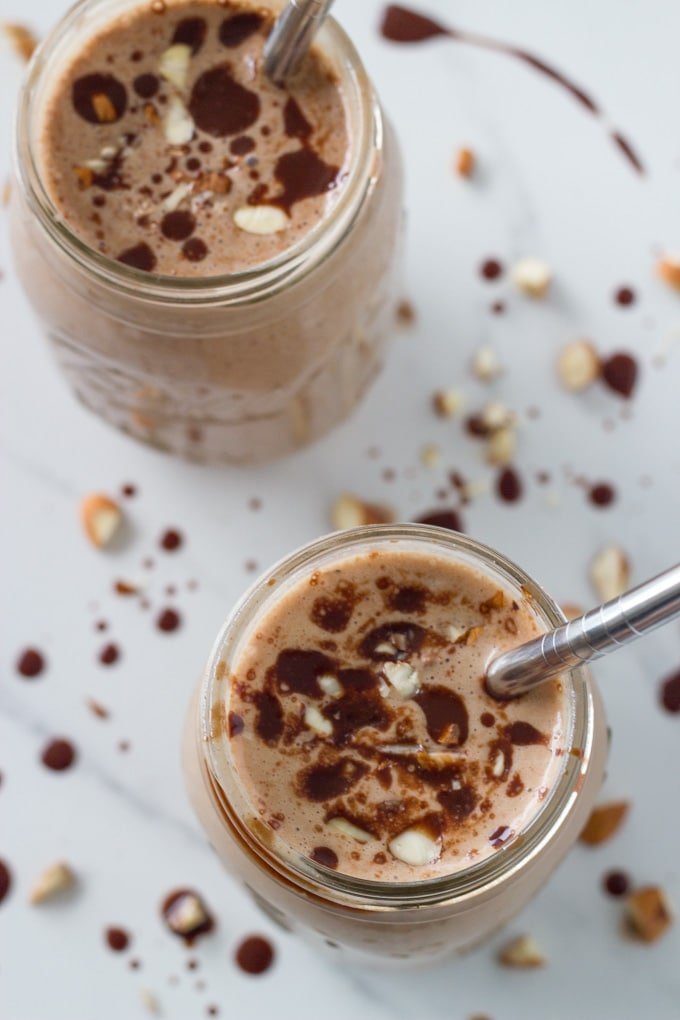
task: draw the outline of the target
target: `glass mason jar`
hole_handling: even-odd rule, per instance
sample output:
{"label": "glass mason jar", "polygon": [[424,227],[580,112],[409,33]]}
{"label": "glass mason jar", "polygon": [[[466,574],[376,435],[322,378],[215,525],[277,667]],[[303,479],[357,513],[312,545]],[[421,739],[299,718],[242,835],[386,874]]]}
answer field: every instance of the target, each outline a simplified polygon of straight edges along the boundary
{"label": "glass mason jar", "polygon": [[379,370],[394,321],[401,227],[402,177],[398,147],[355,48],[338,24],[329,19],[319,34],[318,45],[337,74],[346,99],[351,149],[348,177],[337,202],[324,220],[295,246],[255,269],[222,276],[186,279],[146,274],[102,255],[85,245],[64,223],[44,185],[37,156],[41,114],[46,93],[66,58],[102,27],[133,6],[131,0],[82,0],[67,14],[41,46],[29,67],[17,114],[12,219],[13,250],[18,273],[30,301],[45,326],[53,350],[77,397],[91,410],[128,434],[170,452],[207,463],[249,463],[273,459],[315,440],[349,415]]}
{"label": "glass mason jar", "polygon": [[448,876],[402,884],[360,879],[319,867],[314,862],[278,845],[274,834],[249,805],[232,762],[224,722],[228,711],[229,677],[250,632],[275,601],[301,578],[350,556],[390,546],[439,556],[471,566],[523,601],[529,600],[539,624],[549,629],[565,621],[559,606],[524,571],[495,551],[460,534],[433,527],[407,524],[366,527],[325,537],[292,554],[260,578],[237,605],[222,629],[190,710],[185,731],[184,758],[190,799],[211,843],[224,865],[245,884],[261,907],[273,918],[344,959],[381,958],[401,962],[430,963],[474,946],[504,924],[530,900],[577,839],[592,808],[602,779],[607,751],[606,723],[600,698],[587,669],[579,669],[563,676],[567,704],[566,747],[554,786],[529,825],[495,855]]}

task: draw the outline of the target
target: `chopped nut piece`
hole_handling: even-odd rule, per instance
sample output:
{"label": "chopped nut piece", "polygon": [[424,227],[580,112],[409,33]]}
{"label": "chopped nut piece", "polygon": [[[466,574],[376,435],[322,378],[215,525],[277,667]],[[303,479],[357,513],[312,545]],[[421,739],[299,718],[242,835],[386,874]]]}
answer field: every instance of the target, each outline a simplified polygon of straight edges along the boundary
{"label": "chopped nut piece", "polygon": [[466,645],[474,645],[482,634],[484,628],[481,626],[473,626],[466,631],[461,638],[459,638],[456,642]]}
{"label": "chopped nut piece", "polygon": [[597,807],[593,810],[588,821],[579,838],[581,842],[591,846],[597,846],[609,840],[618,830],[623,823],[629,811],[629,802],[622,801],[604,804]]}
{"label": "chopped nut piece", "polygon": [[12,189],[12,183],[9,177],[4,181],[2,188],[0,197],[0,201],[3,207],[8,207],[11,197]]}
{"label": "chopped nut piece", "polygon": [[173,44],[161,54],[159,64],[160,75],[180,90],[187,84],[192,51],[191,47],[185,44]]}
{"label": "chopped nut piece", "polygon": [[345,818],[340,815],[330,819],[327,824],[331,828],[361,843],[366,843],[370,841],[374,838],[371,834],[355,825]]}
{"label": "chopped nut piece", "polygon": [[458,414],[462,410],[463,404],[463,399],[462,394],[457,390],[452,388],[444,391],[438,391],[433,395],[432,402],[434,411],[438,416],[446,418],[451,418]]}
{"label": "chopped nut piece", "polygon": [[146,989],[142,989],[140,995],[142,1004],[147,1011],[153,1014],[160,1014],[160,1004],[158,999],[153,993]]}
{"label": "chopped nut piece", "polygon": [[167,924],[173,932],[182,936],[190,935],[209,922],[210,918],[200,898],[195,893],[187,892],[179,896],[164,913]]}
{"label": "chopped nut piece", "polygon": [[446,634],[449,641],[455,643],[461,639],[467,632],[466,628],[462,628],[454,625],[449,625],[447,628]]}
{"label": "chopped nut piece", "polygon": [[97,93],[92,96],[92,104],[97,120],[101,123],[112,123],[116,121],[118,117],[116,110],[110,98],[104,93]]}
{"label": "chopped nut piece", "polygon": [[323,692],[332,697],[339,697],[343,692],[343,688],[335,676],[328,674],[329,675],[323,674],[316,679]]}
{"label": "chopped nut piece", "polygon": [[58,862],[47,869],[40,875],[30,894],[30,904],[38,905],[54,898],[74,886],[76,880],[75,875],[71,868],[65,862]]}
{"label": "chopped nut piece", "polygon": [[423,466],[429,469],[433,469],[439,464],[441,457],[441,450],[435,445],[426,445],[421,451],[420,459]]}
{"label": "chopped nut piece", "polygon": [[391,854],[397,859],[411,866],[422,866],[433,863],[438,859],[441,853],[441,838],[435,836],[424,829],[415,826],[405,830],[390,841],[388,845]]}
{"label": "chopped nut piece", "polygon": [[496,401],[486,405],[480,416],[482,423],[489,432],[513,425],[515,420],[514,414],[507,409],[502,403]]}
{"label": "chopped nut piece", "polygon": [[539,945],[532,936],[526,935],[517,937],[508,943],[501,949],[498,958],[501,965],[514,968],[536,968],[544,966],[547,961]]}
{"label": "chopped nut piece", "polygon": [[318,708],[313,705],[306,705],[304,717],[306,726],[319,735],[325,737],[330,737],[333,733],[333,727],[330,721],[324,717]]}
{"label": "chopped nut piece", "polygon": [[538,259],[530,257],[522,259],[515,265],[512,276],[515,284],[521,292],[531,297],[540,299],[546,295],[550,285],[552,276],[550,269],[545,263]]}
{"label": "chopped nut piece", "polygon": [[401,325],[408,326],[413,324],[416,318],[415,310],[410,301],[404,299],[397,304],[396,314],[397,320]]}
{"label": "chopped nut piece", "polygon": [[559,379],[568,390],[577,392],[586,389],[599,377],[601,370],[601,360],[594,346],[586,340],[578,340],[566,345],[562,350],[558,358],[557,367]]}
{"label": "chopped nut piece", "polygon": [[331,518],[333,526],[336,530],[345,530],[356,527],[373,524],[388,523],[394,519],[394,515],[388,507],[364,503],[352,495],[344,494],[337,499],[332,509]]}
{"label": "chopped nut piece", "polygon": [[517,448],[517,441],[515,431],[507,427],[503,427],[492,432],[488,440],[486,448],[486,459],[487,463],[497,466],[508,466],[514,459]]}
{"label": "chopped nut piece", "polygon": [[102,548],[110,544],[122,524],[123,518],[122,512],[118,504],[105,494],[95,493],[86,497],[81,501],[80,510],[82,523],[87,536],[93,545],[98,548]]}
{"label": "chopped nut piece", "polygon": [[499,376],[502,370],[498,357],[495,351],[488,346],[482,346],[475,354],[472,361],[472,369],[476,377],[483,381],[491,381]]}
{"label": "chopped nut piece", "polygon": [[78,179],[81,190],[85,190],[91,186],[94,180],[94,174],[92,168],[85,166],[75,166],[74,171]]}
{"label": "chopped nut piece", "polygon": [[227,194],[231,191],[232,185],[231,179],[225,174],[211,172],[200,176],[194,186],[194,190],[199,191],[210,191],[216,194],[222,195]]}
{"label": "chopped nut piece", "polygon": [[460,148],[456,154],[455,167],[458,175],[466,178],[470,178],[474,172],[476,160],[474,152],[468,148]]}
{"label": "chopped nut piece", "polygon": [[178,185],[164,200],[162,204],[162,208],[164,212],[172,212],[178,209],[182,202],[192,193],[193,187],[192,182],[185,182]]}
{"label": "chopped nut piece", "polygon": [[680,290],[680,254],[674,253],[667,253],[657,260],[657,274],[668,285],[675,290]]}
{"label": "chopped nut piece", "polygon": [[180,98],[175,95],[170,97],[164,121],[164,134],[167,141],[172,145],[181,145],[189,143],[193,139],[195,128],[194,121]]}
{"label": "chopped nut piece", "polygon": [[407,699],[413,697],[419,689],[420,685],[418,671],[406,662],[387,662],[382,665],[382,671],[391,686],[401,699]]}
{"label": "chopped nut piece", "polygon": [[146,103],[144,106],[143,111],[145,119],[149,124],[154,126],[160,122],[160,116],[154,104],[152,103]]}
{"label": "chopped nut piece", "polygon": [[95,174],[101,174],[106,172],[108,165],[106,160],[99,158],[94,158],[86,161],[84,165],[86,169],[92,170]]}
{"label": "chopped nut piece", "polygon": [[590,567],[590,579],[594,589],[602,601],[608,601],[620,595],[629,587],[630,579],[630,566],[627,558],[622,550],[618,546],[609,545],[602,548],[592,561]]}
{"label": "chopped nut piece", "polygon": [[493,760],[492,768],[491,770],[494,777],[501,778],[505,774],[506,768],[506,757],[504,751],[499,748]]}
{"label": "chopped nut piece", "polygon": [[288,227],[290,220],[284,211],[275,206],[265,204],[257,206],[245,205],[236,210],[233,216],[234,221],[239,229],[251,234],[268,235],[282,231]]}
{"label": "chopped nut piece", "polygon": [[667,931],[672,921],[672,914],[667,900],[663,891],[659,887],[652,886],[640,888],[631,893],[626,900],[625,909],[625,916],[629,926],[635,934],[645,942],[653,942],[660,938]]}
{"label": "chopped nut piece", "polygon": [[14,23],[3,23],[1,27],[3,33],[6,37],[19,58],[27,62],[31,57],[38,45],[38,40],[30,29],[25,25]]}

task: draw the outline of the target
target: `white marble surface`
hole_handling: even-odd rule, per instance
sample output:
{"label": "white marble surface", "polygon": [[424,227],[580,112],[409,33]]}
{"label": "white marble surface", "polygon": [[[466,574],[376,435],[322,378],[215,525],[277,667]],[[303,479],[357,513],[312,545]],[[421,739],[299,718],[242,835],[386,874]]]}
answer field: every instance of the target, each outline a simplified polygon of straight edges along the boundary
{"label": "white marble surface", "polygon": [[[248,580],[244,560],[266,563],[328,529],[328,506],[341,489],[393,504],[405,519],[429,508],[450,467],[476,478],[489,477],[479,446],[431,414],[428,396],[438,384],[460,381],[473,407],[489,394],[469,377],[469,356],[483,341],[495,346],[507,370],[490,391],[520,412],[537,404],[542,417],[522,427],[518,463],[528,483],[525,499],[512,509],[484,496],[465,511],[466,530],[516,558],[561,599],[586,603],[592,596],[586,575],[589,558],[608,539],[626,547],[637,580],[678,559],[677,338],[679,298],[653,278],[654,246],[680,247],[678,205],[680,142],[677,126],[679,8],[672,0],[550,0],[429,2],[432,12],[535,50],[583,82],[637,146],[649,172],[636,177],[592,118],[548,81],[508,58],[442,41],[407,50],[381,42],[376,30],[380,2],[338,0],[338,12],[356,39],[403,140],[408,174],[407,289],[419,312],[416,328],[397,333],[388,369],[352,422],[316,448],[266,470],[216,471],[174,462],[112,433],[76,405],[59,378],[13,275],[5,223],[0,231],[0,346],[2,608],[0,612],[0,853],[14,869],[14,892],[0,909],[0,1015],[7,1020],[133,1020],[146,1015],[139,990],[153,991],[167,1018],[200,1018],[214,1001],[224,1017],[465,1019],[480,1012],[499,1020],[623,1020],[644,1015],[667,1020],[680,1016],[679,926],[653,948],[624,941],[618,933],[620,906],[600,893],[600,876],[611,866],[625,867],[637,881],[663,884],[680,909],[678,755],[680,718],[662,714],[657,701],[658,680],[680,665],[679,628],[668,628],[597,668],[615,736],[605,794],[632,799],[631,819],[616,840],[596,851],[577,848],[538,899],[510,928],[532,932],[544,946],[551,964],[533,974],[503,971],[494,962],[495,943],[448,967],[420,976],[343,972],[271,926],[221,870],[187,808],[178,759],[180,727],[189,693],[225,613]],[[639,354],[643,374],[627,421],[620,417],[621,402],[601,389],[579,398],[558,391],[553,362],[561,343],[580,335],[592,336],[603,350],[627,348]],[[113,556],[95,552],[84,541],[76,516],[77,499],[92,488],[114,491],[130,480],[140,491],[128,504],[133,533],[127,548]],[[200,973],[185,971],[186,952],[160,924],[157,904],[167,889],[196,883],[219,916],[219,931],[199,945]],[[475,268],[488,253],[506,259],[539,254],[555,268],[551,299],[537,305],[514,293],[509,282],[483,283]],[[61,856],[83,877],[78,896],[37,910],[25,903],[36,873]],[[276,967],[260,980],[241,976],[229,959],[238,938],[252,930],[272,934],[279,952]],[[0,67],[0,172],[7,173],[11,108],[21,69],[4,50]],[[44,31],[63,9],[62,0],[0,0],[0,18],[28,20]],[[614,507],[598,512],[563,475],[566,464],[590,478],[614,481],[620,495]],[[78,765],[64,775],[47,772],[37,760],[46,737],[69,735],[79,748]],[[159,636],[151,620],[167,583],[178,584],[185,626],[175,635]],[[151,612],[110,593],[114,577],[138,579],[147,554],[158,564],[148,575]],[[137,973],[103,945],[102,928],[115,922],[131,930],[142,967]],[[37,682],[21,682],[13,667],[18,649],[34,644],[46,651],[50,667]],[[104,670],[95,659],[101,641],[92,624],[101,615],[125,651],[120,665]],[[469,143],[479,154],[480,175],[470,184],[453,178],[452,151]],[[157,536],[166,524],[187,534],[186,548],[172,556],[156,551]],[[640,301],[627,311],[614,306],[611,291],[624,282],[635,286]],[[427,471],[418,453],[428,441],[442,446],[442,468]],[[90,696],[112,709],[110,721],[97,720],[84,705]],[[503,297],[508,314],[491,317],[489,301]],[[536,485],[534,471],[552,469],[551,486]],[[654,367],[654,354],[669,346],[666,367]],[[397,469],[397,481],[382,481],[384,466]],[[373,444],[383,452],[378,462],[366,455]],[[261,511],[248,510],[251,497],[262,499]]]}

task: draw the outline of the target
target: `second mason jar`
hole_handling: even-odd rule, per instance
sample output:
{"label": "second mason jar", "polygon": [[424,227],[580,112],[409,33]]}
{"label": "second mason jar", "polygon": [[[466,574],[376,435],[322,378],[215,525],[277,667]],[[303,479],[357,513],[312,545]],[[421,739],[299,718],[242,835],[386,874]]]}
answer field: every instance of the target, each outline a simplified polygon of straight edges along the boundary
{"label": "second mason jar", "polygon": [[[45,181],[40,152],[48,93],[65,62],[115,19],[136,8],[129,0],[83,0],[61,21],[40,48],[29,69],[18,112],[12,215],[13,249],[20,279],[48,334],[51,346],[77,397],[93,412],[133,437],[173,453],[208,463],[248,463],[272,460],[318,438],[349,415],[380,368],[393,324],[397,292],[402,193],[400,160],[396,142],[354,47],[335,21],[326,23],[316,44],[338,80],[346,106],[350,153],[341,193],[324,220],[290,249],[258,266],[221,276],[169,277],[143,271],[95,251],[66,224]],[[170,14],[180,6],[173,0],[161,6]]]}

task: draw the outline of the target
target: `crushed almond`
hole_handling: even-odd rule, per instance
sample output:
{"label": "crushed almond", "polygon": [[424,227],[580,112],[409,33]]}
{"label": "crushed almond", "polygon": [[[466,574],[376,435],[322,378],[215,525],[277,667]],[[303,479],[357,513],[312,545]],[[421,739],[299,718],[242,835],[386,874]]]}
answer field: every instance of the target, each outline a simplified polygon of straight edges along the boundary
{"label": "crushed almond", "polygon": [[628,589],[630,582],[630,564],[623,550],[617,546],[612,544],[604,547],[598,552],[591,562],[590,567],[590,579],[593,587],[600,599],[605,602],[617,597]]}
{"label": "crushed almond", "polygon": [[81,520],[86,534],[91,543],[98,548],[104,548],[110,544],[118,532],[123,522],[123,514],[119,505],[104,493],[94,493],[81,500],[80,509]]}
{"label": "crushed almond", "polygon": [[515,284],[521,292],[533,298],[540,299],[546,296],[552,279],[552,274],[547,264],[536,258],[528,257],[518,261],[513,270],[512,277]]}
{"label": "crushed almond", "polygon": [[666,253],[658,259],[656,267],[658,277],[674,290],[680,291],[680,254],[674,253]]}
{"label": "crushed almond", "polygon": [[463,147],[457,151],[455,159],[455,168],[458,175],[465,178],[470,178],[474,173],[476,162],[476,158],[473,150]]}
{"label": "crushed almond", "polygon": [[580,841],[590,846],[597,846],[611,839],[622,825],[626,818],[630,807],[629,802],[621,801],[607,803],[596,807],[592,812],[585,827],[579,837]]}
{"label": "crushed almond", "polygon": [[515,431],[508,427],[502,427],[492,432],[488,439],[486,446],[486,460],[490,465],[505,467],[512,463],[515,457],[517,449],[517,440]]}
{"label": "crushed almond", "polygon": [[559,354],[557,364],[558,377],[567,390],[577,392],[584,390],[597,380],[601,373],[601,359],[593,344],[586,340],[576,340],[566,345]]}
{"label": "crushed almond", "polygon": [[625,918],[629,928],[637,937],[646,942],[654,942],[664,935],[670,926],[673,919],[669,903],[662,889],[656,886],[648,886],[636,890],[628,895],[625,905]]}
{"label": "crushed almond", "polygon": [[3,33],[7,38],[15,53],[18,57],[26,62],[29,61],[38,45],[38,41],[34,33],[26,25],[15,23],[3,23],[1,27]]}
{"label": "crushed almond", "polygon": [[65,862],[57,862],[45,870],[39,877],[31,891],[29,900],[32,905],[38,905],[54,898],[73,887],[76,881],[75,875],[71,868]]}
{"label": "crushed almond", "polygon": [[544,966],[547,961],[545,955],[535,939],[529,935],[524,935],[515,938],[506,944],[501,950],[498,956],[499,963],[503,966],[514,968],[536,968]]}
{"label": "crushed almond", "polygon": [[393,512],[386,506],[364,503],[356,497],[347,493],[340,496],[333,505],[331,513],[331,521],[335,530],[347,530],[351,528],[367,525],[385,523],[390,523],[394,518]]}
{"label": "crushed almond", "polygon": [[494,380],[501,374],[502,370],[499,359],[495,351],[490,346],[483,346],[477,350],[472,359],[472,369],[475,376],[481,381],[488,382]]}
{"label": "crushed almond", "polygon": [[463,407],[463,397],[459,390],[453,388],[435,392],[432,398],[432,405],[435,412],[438,416],[445,418],[451,418],[460,413]]}
{"label": "crushed almond", "polygon": [[440,448],[433,444],[429,444],[422,448],[420,456],[420,460],[424,467],[431,469],[437,467],[441,459],[441,453]]}
{"label": "crushed almond", "polygon": [[92,104],[97,120],[101,123],[112,123],[116,121],[118,116],[115,108],[110,98],[104,93],[97,93],[92,96]]}

